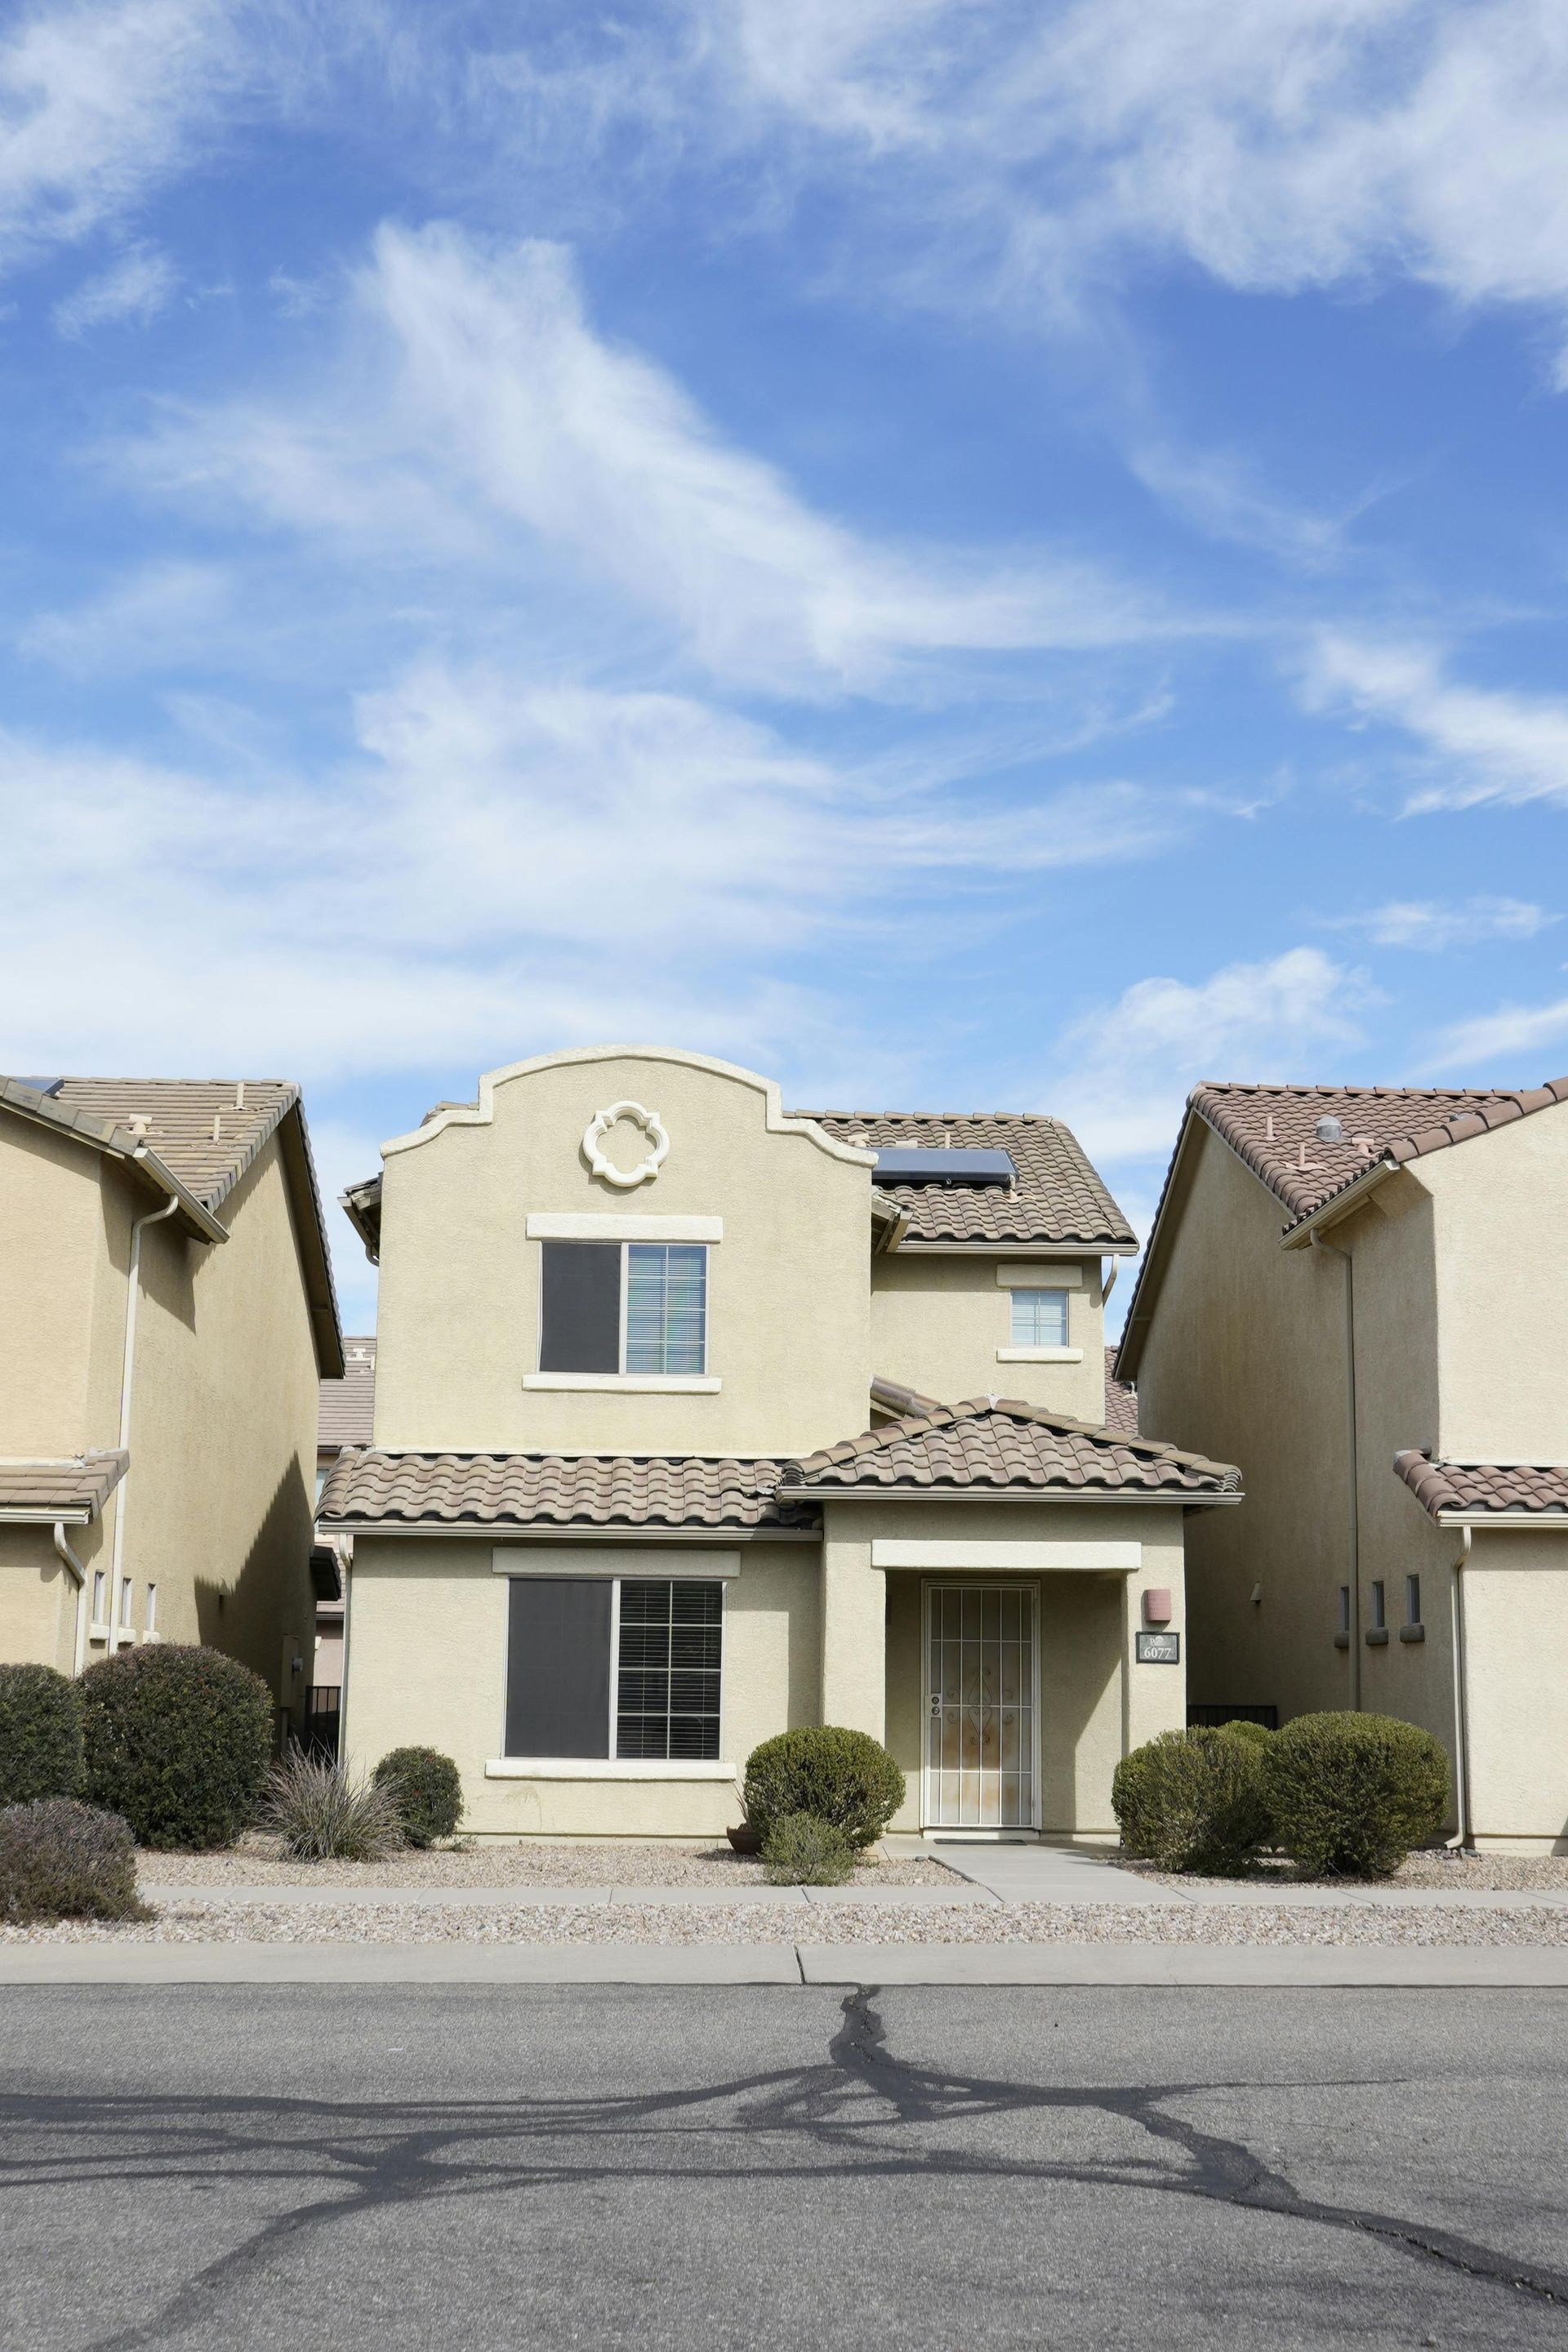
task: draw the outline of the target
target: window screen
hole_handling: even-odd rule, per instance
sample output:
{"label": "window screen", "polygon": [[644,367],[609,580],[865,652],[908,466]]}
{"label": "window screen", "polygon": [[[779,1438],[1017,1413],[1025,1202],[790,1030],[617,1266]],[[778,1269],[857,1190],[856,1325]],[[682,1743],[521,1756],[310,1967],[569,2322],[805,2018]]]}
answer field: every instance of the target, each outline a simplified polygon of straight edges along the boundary
{"label": "window screen", "polygon": [[722,1625],[722,1587],[715,1581],[627,1580],[620,1584],[616,1734],[616,1755],[624,1759],[716,1759],[720,1754],[720,1707]]}
{"label": "window screen", "polygon": [[616,1373],[620,1369],[620,1308],[621,1244],[598,1243],[548,1242],[542,1244],[542,1317],[539,1368],[542,1371]]}
{"label": "window screen", "polygon": [[1068,1295],[1064,1289],[1032,1289],[1013,1290],[1010,1295],[1012,1345],[1021,1347],[1064,1347],[1067,1343],[1068,1321]]}
{"label": "window screen", "polygon": [[606,1758],[609,1752],[610,1641],[613,1587],[609,1580],[519,1577],[510,1580],[506,1754],[539,1758]]}
{"label": "window screen", "polygon": [[627,1373],[701,1375],[705,1370],[706,1250],[702,1245],[655,1245],[633,1244],[627,1246],[627,1297],[625,1370]]}

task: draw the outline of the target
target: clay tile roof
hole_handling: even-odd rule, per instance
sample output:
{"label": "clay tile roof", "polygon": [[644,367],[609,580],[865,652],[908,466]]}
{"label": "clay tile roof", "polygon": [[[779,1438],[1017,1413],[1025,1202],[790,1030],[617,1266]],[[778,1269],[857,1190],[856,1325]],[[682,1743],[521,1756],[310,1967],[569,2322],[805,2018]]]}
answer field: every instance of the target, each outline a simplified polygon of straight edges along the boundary
{"label": "clay tile roof", "polygon": [[1075,1492],[1209,1501],[1240,1496],[1239,1472],[1228,1465],[1013,1400],[983,1398],[907,1418],[814,1454],[786,1469],[780,1489],[783,1497],[798,1489],[826,1494],[987,1489],[1016,1494]]}
{"label": "clay tile roof", "polygon": [[96,1518],[130,1465],[129,1452],[115,1449],[64,1459],[0,1460],[0,1518],[44,1522],[61,1519],[86,1524]]}
{"label": "clay tile roof", "polygon": [[[1194,1089],[1188,1103],[1280,1199],[1295,1223],[1311,1215],[1379,1161],[1403,1163],[1568,1099],[1568,1077],[1529,1090],[1204,1084]],[[1314,1133],[1317,1120],[1337,1116],[1345,1132],[1342,1143],[1321,1143]]]}
{"label": "clay tile roof", "polygon": [[1422,1452],[1408,1449],[1395,1455],[1393,1466],[1433,1519],[1464,1518],[1483,1521],[1488,1515],[1568,1515],[1568,1465],[1468,1465],[1435,1461]]}
{"label": "clay tile roof", "polygon": [[1115,1345],[1105,1347],[1105,1395],[1104,1422],[1107,1428],[1126,1434],[1138,1434],[1138,1413],[1136,1394],[1132,1386],[1115,1379],[1113,1369],[1118,1350]]}
{"label": "clay tile roof", "polygon": [[373,1433],[376,1343],[374,1336],[344,1337],[344,1376],[340,1380],[322,1380],[319,1391],[318,1450],[340,1449],[344,1446],[369,1446]]}
{"label": "clay tile roof", "polygon": [[902,1145],[1004,1150],[1012,1156],[1018,1178],[1014,1187],[920,1185],[878,1188],[880,1198],[896,1202],[908,1217],[908,1242],[1081,1244],[1086,1249],[1136,1249],[1136,1236],[1070,1130],[1059,1120],[1045,1115],[799,1111],[790,1115],[811,1119],[838,1141],[863,1141],[871,1149]]}
{"label": "clay tile roof", "polygon": [[752,1528],[812,1525],[812,1518],[774,1500],[783,1465],[772,1459],[648,1456],[566,1456],[546,1454],[390,1453],[368,1450],[342,1453],[329,1475],[317,1511],[321,1529],[369,1521],[412,1526],[558,1527]]}

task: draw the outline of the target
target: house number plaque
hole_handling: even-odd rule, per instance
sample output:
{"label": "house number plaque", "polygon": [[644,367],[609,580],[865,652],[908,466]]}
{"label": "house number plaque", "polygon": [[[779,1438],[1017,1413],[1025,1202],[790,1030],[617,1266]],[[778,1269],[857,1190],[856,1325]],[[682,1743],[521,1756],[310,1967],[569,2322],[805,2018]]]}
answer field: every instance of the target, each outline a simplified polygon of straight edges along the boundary
{"label": "house number plaque", "polygon": [[1180,1633],[1157,1631],[1139,1631],[1136,1634],[1136,1664],[1180,1664]]}

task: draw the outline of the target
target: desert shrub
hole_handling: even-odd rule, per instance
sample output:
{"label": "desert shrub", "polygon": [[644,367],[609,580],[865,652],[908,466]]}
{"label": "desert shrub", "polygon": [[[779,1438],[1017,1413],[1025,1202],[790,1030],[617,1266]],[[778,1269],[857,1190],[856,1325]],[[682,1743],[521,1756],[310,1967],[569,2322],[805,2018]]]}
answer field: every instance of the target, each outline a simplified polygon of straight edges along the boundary
{"label": "desert shrub", "polygon": [[126,1821],[68,1798],[52,1798],[0,1809],[0,1920],[12,1924],[79,1916],[118,1920],[139,1919],[151,1916],[137,1895],[134,1843]]}
{"label": "desert shrub", "polygon": [[1298,1717],[1274,1736],[1263,1760],[1277,1840],[1307,1875],[1386,1876],[1411,1849],[1436,1835],[1448,1809],[1448,1759],[1440,1743],[1422,1727],[1396,1718],[1369,1714],[1325,1712]]}
{"label": "desert shrub", "polygon": [[203,1849],[230,1845],[254,1818],[265,1785],[272,1748],[273,1703],[267,1685],[241,1663],[207,1648],[159,1643],[128,1648],[90,1666],[82,1677],[87,1796],[90,1801],[124,1815],[140,1843],[150,1847]]}
{"label": "desert shrub", "polygon": [[761,1848],[764,1874],[770,1884],[838,1885],[851,1877],[856,1864],[856,1848],[841,1828],[811,1813],[797,1811],[775,1817]]}
{"label": "desert shrub", "polygon": [[392,1750],[375,1766],[374,1780],[390,1790],[398,1810],[403,1837],[411,1845],[421,1849],[454,1834],[464,1808],[458,1768],[451,1759],[427,1747],[409,1746]]}
{"label": "desert shrub", "polygon": [[395,1790],[389,1782],[353,1779],[342,1763],[295,1748],[271,1773],[263,1815],[266,1824],[280,1832],[287,1854],[300,1861],[342,1860],[364,1863],[381,1861],[402,1845],[404,1839]]}
{"label": "desert shrub", "polygon": [[1198,1727],[1164,1733],[1123,1759],[1114,1776],[1112,1800],[1126,1852],[1178,1872],[1233,1872],[1247,1868],[1271,1832],[1261,1752],[1249,1741],[1230,1737],[1228,1728]]}
{"label": "desert shrub", "polygon": [[0,1664],[0,1807],[20,1806],[44,1798],[76,1796],[81,1788],[83,1776],[82,1701],[79,1685],[41,1663]]}
{"label": "desert shrub", "polygon": [[1260,1750],[1267,1748],[1275,1736],[1268,1727],[1249,1719],[1235,1719],[1218,1727],[1228,1737],[1238,1738]]}
{"label": "desert shrub", "polygon": [[765,1841],[773,1825],[788,1814],[806,1813],[838,1828],[857,1850],[874,1843],[906,1797],[904,1773],[886,1748],[868,1735],[844,1727],[804,1727],[767,1739],[752,1751],[745,1769],[743,1793],[748,1819],[760,1829]]}

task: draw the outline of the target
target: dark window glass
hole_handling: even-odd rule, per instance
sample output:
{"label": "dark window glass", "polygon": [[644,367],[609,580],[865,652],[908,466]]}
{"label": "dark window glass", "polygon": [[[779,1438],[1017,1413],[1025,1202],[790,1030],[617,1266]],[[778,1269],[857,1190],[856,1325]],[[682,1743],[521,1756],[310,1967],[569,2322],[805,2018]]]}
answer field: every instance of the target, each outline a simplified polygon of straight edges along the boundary
{"label": "dark window glass", "polygon": [[542,1371],[616,1373],[620,1368],[620,1244],[600,1243],[545,1242],[542,1246],[542,1318],[539,1368]]}
{"label": "dark window glass", "polygon": [[1405,1578],[1406,1622],[1414,1626],[1421,1622],[1421,1593],[1419,1574],[1410,1573]]}
{"label": "dark window glass", "polygon": [[510,1580],[506,1754],[542,1758],[607,1758],[609,1751],[609,1674],[612,1587],[609,1580],[517,1577]]}
{"label": "dark window glass", "polygon": [[717,1581],[638,1580],[625,1580],[620,1586],[616,1737],[616,1755],[630,1759],[712,1759],[720,1757],[722,1588]]}

